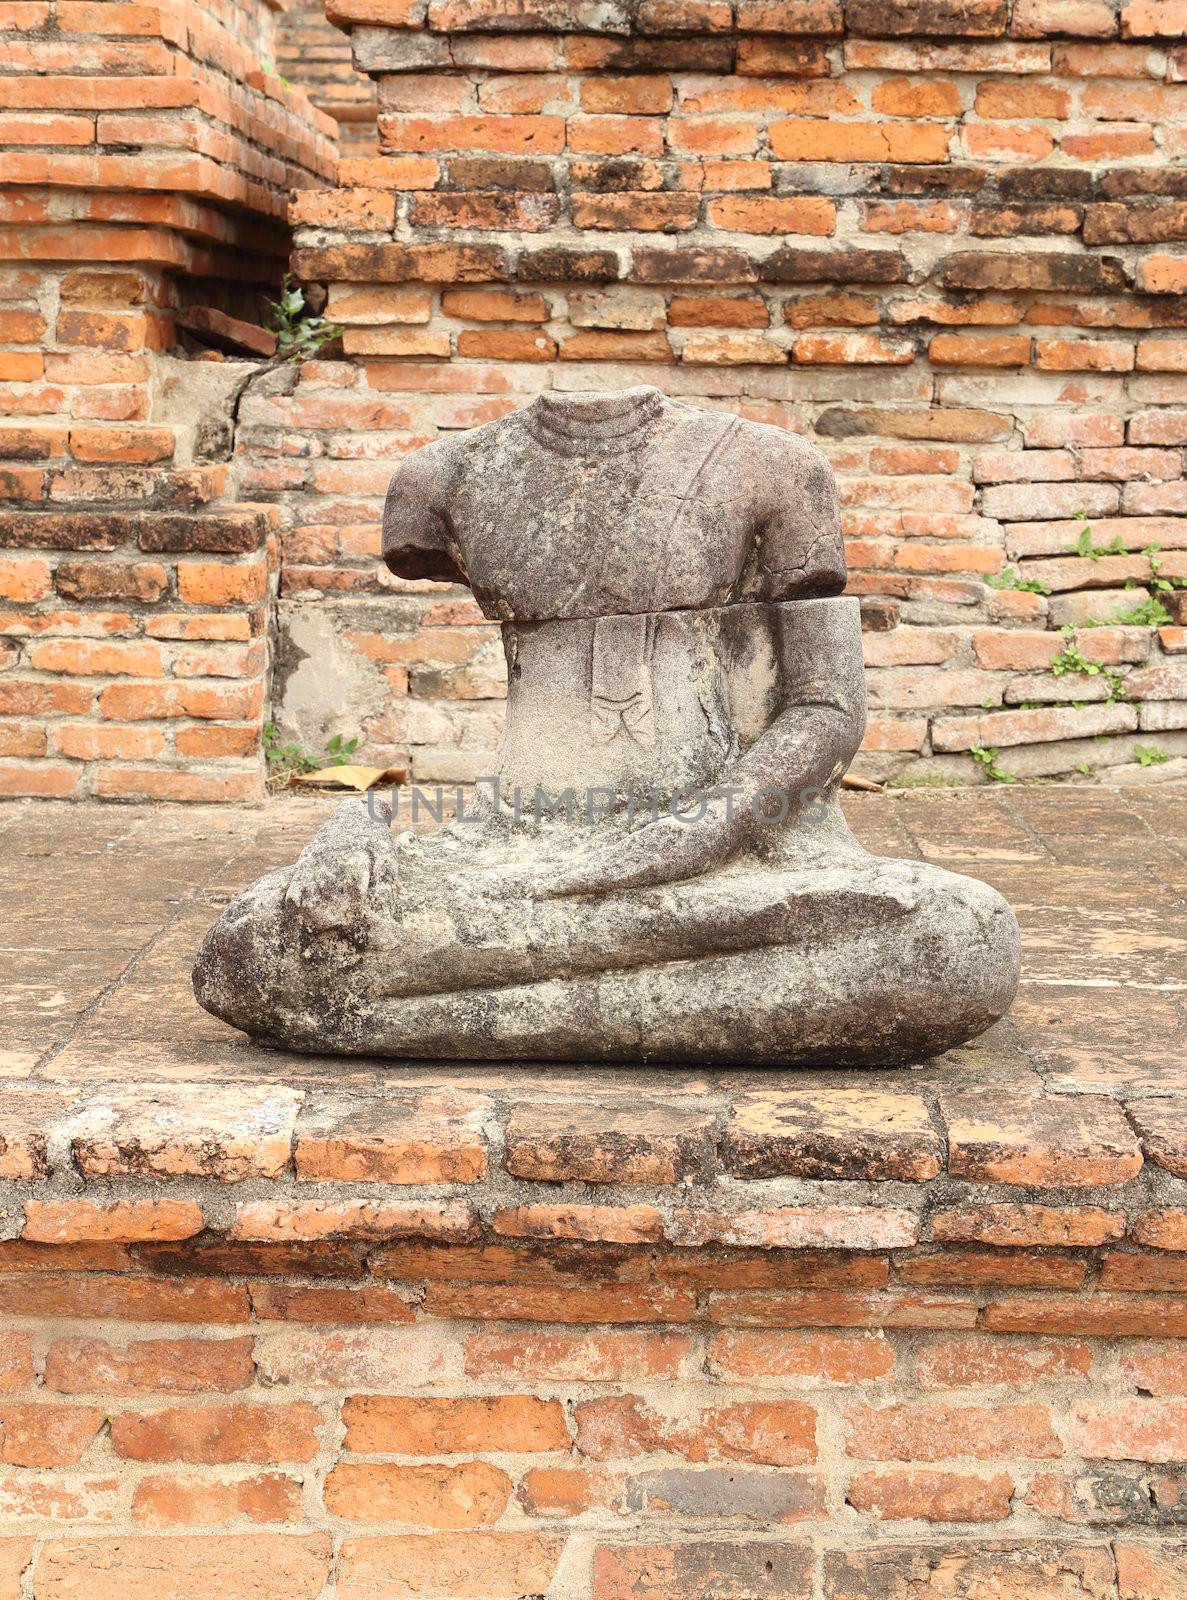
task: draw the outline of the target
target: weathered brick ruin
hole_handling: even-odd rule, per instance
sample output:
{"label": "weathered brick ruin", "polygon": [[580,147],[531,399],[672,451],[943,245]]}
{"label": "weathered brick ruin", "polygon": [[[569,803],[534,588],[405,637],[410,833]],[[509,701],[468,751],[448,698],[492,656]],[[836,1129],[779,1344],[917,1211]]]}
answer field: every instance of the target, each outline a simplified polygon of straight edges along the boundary
{"label": "weathered brick ruin", "polygon": [[278,23],[276,42],[276,71],[304,88],[315,105],[336,120],[341,152],[351,155],[377,154],[376,95],[374,82],[365,74],[355,69],[349,37],[328,20],[324,0],[293,0]]}
{"label": "weathered brick ruin", "polygon": [[[261,791],[260,727],[269,713],[315,752],[334,731],[431,781],[482,774],[500,726],[503,667],[498,637],[463,595],[390,580],[376,565],[379,507],[392,459],[438,433],[497,417],[545,388],[640,383],[805,432],[827,451],[842,481],[853,590],[865,600],[872,718],[862,770],[912,781],[977,781],[991,768],[1020,776],[1179,769],[1187,753],[1184,497],[1187,183],[1183,168],[1187,14],[1175,0],[957,0],[879,7],[860,0],[535,0],[331,0],[328,23],[308,4],[278,20],[264,2],[170,7],[18,0],[3,7],[4,381],[6,663],[0,789],[9,793],[249,797]],[[294,186],[295,271],[327,292],[344,344],[303,365],[198,361],[174,314],[190,305],[260,318],[259,286],[276,279],[290,247],[282,199]]]}
{"label": "weathered brick ruin", "polygon": [[[328,0],[334,27],[313,0],[0,0],[0,793],[49,801],[3,808],[5,1029],[0,1045],[0,1600],[1187,1600],[1187,1164],[1184,975],[1187,806],[1177,790],[993,787],[993,775],[1187,772],[1187,142],[1187,2],[1145,0]],[[802,1074],[445,1066],[308,1057],[256,1049],[193,1006],[188,973],[201,936],[237,889],[295,854],[329,803],[283,799],[260,811],[268,719],[316,753],[334,732],[432,782],[483,773],[502,718],[500,641],[461,590],[393,580],[377,564],[380,505],[393,458],[446,430],[495,419],[541,390],[641,383],[803,432],[828,453],[841,480],[854,591],[863,600],[873,715],[860,769],[909,781],[982,783],[975,792],[845,797],[864,845],[986,877],[1018,907],[1028,964],[1012,1016],[976,1043],[916,1070]],[[264,306],[290,261],[345,335],[300,364],[272,358]],[[189,808],[55,805],[86,797],[234,802]]]}
{"label": "weathered brick ruin", "polygon": [[[298,272],[326,284],[351,363],[274,375],[240,413],[253,494],[273,491],[288,525],[281,625],[313,657],[290,702],[294,723],[331,725],[342,683],[350,683],[370,738],[393,758],[410,748],[417,775],[445,779],[481,773],[499,724],[502,663],[495,633],[449,596],[381,598],[394,585],[375,569],[375,512],[392,450],[503,414],[543,388],[657,383],[671,392],[805,432],[826,448],[843,483],[853,590],[867,600],[872,717],[864,771],[975,775],[970,747],[1001,747],[1000,767],[1024,776],[1130,764],[1136,744],[1184,754],[1183,597],[1149,585],[1184,576],[1184,259],[1174,252],[1184,224],[1182,15],[1172,7],[1000,3],[882,7],[817,0],[526,6],[437,0],[425,8],[340,0],[333,14],[352,29],[355,59],[379,84],[381,158],[343,161],[338,190],[306,192],[294,206]],[[340,669],[320,706],[309,681],[333,631]],[[1074,671],[1076,651],[1107,670]]]}
{"label": "weathered brick ruin", "polygon": [[0,298],[0,455],[4,670],[0,678],[0,793],[114,798],[251,799],[261,793],[259,741],[268,676],[267,624],[277,562],[275,508],[238,503],[229,469],[234,396],[255,365],[178,359],[186,323],[218,329],[227,313],[255,318],[288,259],[288,194],[335,171],[334,123],[260,65],[272,55],[273,10],[258,0],[220,0],[178,6],[19,0],[2,8]]}
{"label": "weathered brick ruin", "polygon": [[[0,691],[0,789],[7,793],[248,799],[261,791],[259,733],[268,712],[315,750],[335,731],[430,780],[484,772],[500,725],[503,670],[498,638],[465,597],[390,580],[376,565],[378,511],[392,458],[437,434],[499,416],[545,387],[645,383],[807,433],[827,451],[843,483],[853,589],[866,603],[872,715],[863,770],[912,780],[983,777],[989,748],[1011,775],[1091,773],[1187,755],[1184,607],[1184,364],[1184,17],[1175,3],[1025,0],[875,7],[836,0],[645,0],[638,6],[340,0],[329,11],[354,48],[308,5],[278,20],[264,3],[164,7],[19,0],[4,7],[2,322],[6,675]],[[205,361],[177,324],[193,306],[256,319],[290,252],[284,198],[292,188],[297,274],[326,287],[345,353],[297,366]],[[378,90],[380,156],[372,152],[371,79]]]}

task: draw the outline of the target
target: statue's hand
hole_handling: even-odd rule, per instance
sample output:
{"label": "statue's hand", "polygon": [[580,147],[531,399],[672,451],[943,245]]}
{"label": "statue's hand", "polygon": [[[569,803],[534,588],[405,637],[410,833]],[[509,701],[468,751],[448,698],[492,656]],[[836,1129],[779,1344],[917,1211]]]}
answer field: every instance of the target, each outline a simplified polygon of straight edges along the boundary
{"label": "statue's hand", "polygon": [[647,825],[618,842],[590,852],[587,857],[543,875],[533,893],[542,898],[611,892],[630,888],[660,885],[700,877],[722,863],[732,852],[738,840],[737,819],[711,804],[703,815],[692,821],[673,816]]}

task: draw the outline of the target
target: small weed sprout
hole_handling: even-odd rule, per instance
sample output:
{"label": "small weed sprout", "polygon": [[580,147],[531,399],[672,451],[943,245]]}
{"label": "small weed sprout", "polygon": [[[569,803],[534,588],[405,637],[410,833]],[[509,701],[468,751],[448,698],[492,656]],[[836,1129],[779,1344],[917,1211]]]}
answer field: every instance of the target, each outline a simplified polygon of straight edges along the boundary
{"label": "small weed sprout", "polygon": [[296,742],[282,743],[279,729],[276,723],[270,721],[264,725],[262,732],[262,746],[270,776],[286,780],[296,773],[312,771],[317,765]]}
{"label": "small weed sprout", "polygon": [[342,734],[335,734],[327,741],[326,752],[328,759],[326,765],[342,765],[347,764],[358,748],[360,740],[357,736],[348,740]]}
{"label": "small weed sprout", "polygon": [[1136,744],[1133,752],[1142,768],[1162,765],[1170,760],[1169,753],[1153,745]]}
{"label": "small weed sprout", "polygon": [[1015,777],[1004,770],[998,763],[998,749],[973,745],[969,753],[990,782],[1008,784],[1015,782]]}
{"label": "small weed sprout", "polygon": [[[1118,625],[1161,627],[1173,623],[1173,617],[1161,599],[1156,595],[1136,605],[1118,612],[1113,620]],[[1093,627],[1104,624],[1093,623]]]}
{"label": "small weed sprout", "polygon": [[987,574],[984,581],[989,587],[999,591],[1003,590],[1034,593],[1042,595],[1050,595],[1052,591],[1049,585],[1037,578],[1022,578],[1013,565],[1009,565],[999,574]]}
{"label": "small weed sprout", "polygon": [[1124,688],[1124,679],[1121,674],[1110,671],[1103,663],[1086,657],[1075,642],[1075,627],[1066,624],[1060,631],[1065,642],[1060,654],[1051,662],[1049,670],[1054,677],[1061,677],[1071,673],[1080,674],[1090,677],[1101,677],[1108,686],[1108,702],[1113,703],[1121,699]]}
{"label": "small weed sprout", "polygon": [[293,283],[291,273],[286,273],[281,286],[280,299],[268,302],[273,311],[272,330],[277,336],[277,355],[286,360],[306,359],[316,355],[324,346],[340,336],[344,329],[326,321],[323,317],[309,314],[303,291]]}
{"label": "small weed sprout", "polygon": [[1176,577],[1167,577],[1162,574],[1161,547],[1153,542],[1140,552],[1147,557],[1150,567],[1150,585],[1158,593],[1169,593],[1178,588],[1187,588],[1187,579]]}
{"label": "small weed sprout", "polygon": [[1110,545],[1096,546],[1093,541],[1091,526],[1086,513],[1081,511],[1075,514],[1075,519],[1082,525],[1073,552],[1081,557],[1095,562],[1107,556],[1124,556],[1129,553],[1119,532]]}
{"label": "small weed sprout", "polygon": [[327,741],[324,757],[320,760],[313,757],[297,742],[283,743],[281,733],[276,723],[270,721],[264,725],[261,740],[271,788],[283,788],[290,784],[294,776],[315,771],[321,767],[347,764],[358,749],[360,741],[358,737],[348,738],[341,734],[335,734]]}

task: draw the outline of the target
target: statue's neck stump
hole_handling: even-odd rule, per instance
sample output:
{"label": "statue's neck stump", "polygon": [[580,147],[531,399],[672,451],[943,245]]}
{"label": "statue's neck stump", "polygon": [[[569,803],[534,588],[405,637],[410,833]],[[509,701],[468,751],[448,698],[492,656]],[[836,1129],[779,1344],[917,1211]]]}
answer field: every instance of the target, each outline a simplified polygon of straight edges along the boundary
{"label": "statue's neck stump", "polygon": [[534,436],[548,448],[563,454],[611,454],[633,447],[658,418],[664,404],[663,394],[652,386],[638,386],[627,390],[609,392],[543,393],[522,413]]}

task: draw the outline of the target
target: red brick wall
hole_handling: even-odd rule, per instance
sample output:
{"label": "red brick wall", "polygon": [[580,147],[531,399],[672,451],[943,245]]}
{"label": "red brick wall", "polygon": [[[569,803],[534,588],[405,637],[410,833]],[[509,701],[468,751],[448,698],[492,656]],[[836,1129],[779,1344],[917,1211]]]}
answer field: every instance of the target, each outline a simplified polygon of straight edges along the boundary
{"label": "red brick wall", "polygon": [[[1187,1583],[1187,1546],[1149,1538],[1138,1505],[1173,1529],[1182,1469],[1164,1464],[1184,1432],[1183,1357],[1176,1341],[889,1330],[616,1328],[497,1321],[467,1329],[433,1319],[391,1326],[409,1285],[275,1284],[256,1278],[249,1303],[241,1282],[40,1277],[29,1288],[30,1306],[49,1305],[54,1328],[6,1319],[0,1594],[16,1600],[27,1573],[40,1600],[137,1593],[225,1600],[315,1600],[332,1580],[339,1598],[564,1595],[566,1600],[670,1600],[740,1594],[753,1600],[871,1600],[912,1592],[947,1600],[985,1592],[1000,1600],[1173,1600]],[[1129,1401],[1125,1406],[1091,1386],[1115,1363]]]}
{"label": "red brick wall", "polygon": [[[1187,771],[1184,448],[1187,442],[1183,140],[1187,47],[1175,4],[998,0],[875,8],[856,0],[581,6],[334,1],[331,26],[302,5],[281,19],[263,2],[158,7],[26,0],[2,9],[7,52],[0,88],[0,487],[6,497],[0,792],[248,797],[261,791],[260,727],[269,709],[314,752],[335,731],[431,780],[487,771],[502,718],[503,669],[497,638],[461,592],[391,581],[377,565],[379,506],[393,459],[439,433],[499,416],[544,388],[655,382],[671,393],[804,432],[829,454],[842,484],[853,591],[865,601],[872,716],[863,770],[909,782],[983,781],[997,774],[1171,776]],[[176,370],[172,312],[195,301],[259,314],[258,292],[288,258],[283,196],[294,185],[299,271],[328,288],[330,315],[346,327],[345,357],[267,373]],[[190,599],[192,579],[151,544],[165,536],[109,515],[202,511],[171,555],[248,567]],[[351,136],[336,188],[325,133],[335,126],[281,79],[308,86]],[[280,535],[279,605],[268,578],[270,526]],[[374,92],[383,154],[364,153]]]}
{"label": "red brick wall", "polygon": [[[487,770],[501,715],[498,647],[463,597],[391,581],[377,566],[379,507],[393,457],[444,430],[496,418],[550,385],[589,388],[652,381],[671,393],[806,433],[828,453],[841,481],[853,592],[867,601],[871,726],[862,768],[915,781],[978,780],[970,746],[999,748],[999,768],[1018,775],[1135,772],[1138,745],[1179,773],[1187,750],[1184,594],[1159,590],[1165,609],[1138,611],[1157,579],[1187,578],[1187,411],[1185,111],[1187,15],[1175,4],[983,0],[878,7],[859,0],[642,0],[642,4],[336,1],[331,13],[353,36],[356,63],[377,81],[381,157],[344,160],[338,189],[304,193],[293,207],[299,273],[327,285],[349,359],[290,373],[241,412],[241,492],[277,501],[283,521],[281,638],[294,638],[278,683],[278,714],[313,742],[329,729],[362,733],[377,757],[410,752],[417,775],[450,778]],[[317,698],[315,660],[333,661],[332,690]],[[1068,645],[1106,670],[1050,672],[1076,663]],[[1087,514],[1095,558],[1074,553]]]}
{"label": "red brick wall", "polygon": [[342,152],[353,155],[377,154],[375,85],[369,77],[354,67],[350,40],[327,19],[323,0],[295,0],[278,23],[276,59],[278,72],[306,90],[314,105],[337,121]]}
{"label": "red brick wall", "polygon": [[676,1072],[657,1101],[609,1080],[529,1083],[498,1071],[474,1094],[438,1075],[425,1091],[356,1073],[353,1094],[246,1081],[135,1083],[12,1088],[0,1110],[13,1237],[0,1243],[0,1596],[226,1600],[372,1599],[795,1600],[1181,1600],[1187,1589],[1182,1517],[1187,1410],[1183,1120],[1175,1097],[1131,1099],[1127,1117],[1091,1070],[1071,1093],[1036,1092],[1037,1077],[1002,1061],[979,1088],[942,1066],[916,1091],[789,1086],[744,1095]]}
{"label": "red brick wall", "polygon": [[287,193],[334,172],[333,125],[260,65],[274,53],[275,12],[261,0],[172,5],[25,0],[0,7],[0,529],[0,794],[249,800],[263,792],[259,740],[267,673],[266,624],[275,510],[227,500],[234,395],[253,369],[176,360],[175,313],[195,302],[255,312],[260,289],[278,279],[288,259]]}

